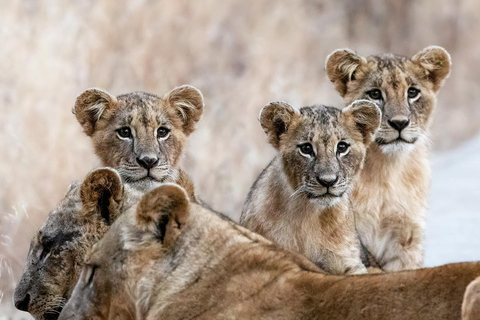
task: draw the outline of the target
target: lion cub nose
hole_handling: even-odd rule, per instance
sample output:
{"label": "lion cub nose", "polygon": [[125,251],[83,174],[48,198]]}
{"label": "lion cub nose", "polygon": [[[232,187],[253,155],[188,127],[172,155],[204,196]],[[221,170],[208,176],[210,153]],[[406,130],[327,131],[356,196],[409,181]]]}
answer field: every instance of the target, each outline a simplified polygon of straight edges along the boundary
{"label": "lion cub nose", "polygon": [[146,156],[141,158],[136,158],[136,162],[137,161],[139,165],[148,170],[152,168],[158,163],[159,159],[156,157],[150,157]]}
{"label": "lion cub nose", "polygon": [[394,116],[396,117],[392,117],[391,119],[387,121],[390,126],[395,129],[399,131],[403,130],[405,128],[409,125],[410,121],[407,117],[403,116]]}
{"label": "lion cub nose", "polygon": [[324,175],[318,175],[316,178],[318,183],[323,186],[328,188],[329,187],[333,186],[338,180],[338,176],[335,174],[326,174]]}
{"label": "lion cub nose", "polygon": [[17,298],[16,296],[15,303],[14,301],[15,306],[18,310],[28,312],[29,305],[30,299],[30,295],[27,293],[26,295],[20,298]]}

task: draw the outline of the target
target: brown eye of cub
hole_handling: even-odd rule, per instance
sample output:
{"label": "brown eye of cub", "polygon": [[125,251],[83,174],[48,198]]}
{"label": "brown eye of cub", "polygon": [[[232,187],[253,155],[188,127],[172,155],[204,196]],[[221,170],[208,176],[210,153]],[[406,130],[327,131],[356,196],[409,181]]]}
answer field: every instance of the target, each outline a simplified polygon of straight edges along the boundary
{"label": "brown eye of cub", "polygon": [[163,138],[167,136],[170,131],[169,129],[164,127],[160,127],[159,129],[158,127],[157,133],[157,137],[159,138]]}
{"label": "brown eye of cub", "polygon": [[408,98],[412,99],[417,97],[420,91],[420,90],[416,89],[418,88],[411,87],[408,90]]}
{"label": "brown eye of cub", "polygon": [[376,100],[381,100],[382,98],[382,94],[380,90],[378,89],[375,89],[368,91],[367,94],[371,99]]}
{"label": "brown eye of cub", "polygon": [[341,154],[346,152],[348,150],[349,146],[348,144],[342,141],[343,142],[339,142],[337,146],[337,153]]}
{"label": "brown eye of cub", "polygon": [[126,127],[122,127],[122,128],[116,130],[116,131],[120,137],[125,138],[131,138],[131,132],[130,128]]}
{"label": "brown eye of cub", "polygon": [[313,146],[309,143],[305,143],[301,145],[299,145],[300,151],[302,154],[309,155],[313,155]]}

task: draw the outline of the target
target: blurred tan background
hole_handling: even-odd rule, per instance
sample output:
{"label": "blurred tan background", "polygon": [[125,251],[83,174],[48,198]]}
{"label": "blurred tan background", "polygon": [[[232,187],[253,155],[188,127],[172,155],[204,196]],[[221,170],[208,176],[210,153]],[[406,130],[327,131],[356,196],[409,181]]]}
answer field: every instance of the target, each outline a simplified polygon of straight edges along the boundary
{"label": "blurred tan background", "polygon": [[237,219],[249,188],[260,171],[274,155],[273,148],[268,145],[257,120],[259,109],[271,100],[286,100],[297,106],[319,103],[341,106],[341,102],[324,72],[324,60],[333,49],[349,47],[364,55],[388,51],[409,56],[431,44],[444,46],[452,54],[453,70],[440,94],[432,135],[435,151],[445,151],[474,136],[480,127],[480,53],[480,4],[475,0],[380,0],[270,1],[266,0],[136,1],[46,1],[0,1],[0,301],[0,320],[26,315],[13,312],[11,293],[22,271],[31,237],[53,207],[62,197],[71,181],[83,178],[86,173],[99,164],[87,139],[71,112],[76,96],[88,87],[101,87],[116,95],[140,89],[162,95],[177,85],[192,84],[205,94],[206,108],[197,130],[191,137],[183,165],[195,180],[200,195],[213,207]]}

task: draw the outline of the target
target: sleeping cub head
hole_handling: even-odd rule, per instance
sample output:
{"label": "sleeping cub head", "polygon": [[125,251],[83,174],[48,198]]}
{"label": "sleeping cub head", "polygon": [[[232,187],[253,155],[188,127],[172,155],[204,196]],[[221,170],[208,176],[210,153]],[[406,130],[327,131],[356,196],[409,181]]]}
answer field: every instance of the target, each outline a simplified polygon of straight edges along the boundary
{"label": "sleeping cub head", "polygon": [[202,114],[204,106],[203,96],[199,90],[191,86],[186,85],[175,88],[162,98],[155,95],[143,92],[134,92],[116,97],[101,89],[90,89],[80,94],[75,103],[74,112],[85,133],[92,138],[95,151],[100,158],[104,165],[117,169],[122,177],[126,182],[149,181],[163,182],[173,174],[172,168],[176,167],[182,154],[186,139],[193,131]]}
{"label": "sleeping cub head", "polygon": [[101,168],[95,170],[87,176],[82,184],[78,183],[72,184],[64,198],[48,216],[47,220],[31,241],[24,272],[21,279],[15,288],[14,301],[16,308],[29,313],[39,320],[56,320],[65,303],[69,298],[80,273],[84,257],[87,252],[105,233],[113,222],[125,209],[137,202],[143,193],[122,184],[121,179],[116,171],[108,168]]}
{"label": "sleeping cub head", "polygon": [[349,104],[358,99],[367,99],[374,102],[381,108],[383,115],[381,126],[375,136],[375,141],[380,147],[384,153],[393,153],[411,149],[418,140],[425,140],[431,123],[431,115],[436,103],[436,94],[443,84],[445,78],[449,75],[451,66],[450,56],[445,49],[435,46],[431,46],[422,50],[410,58],[392,54],[386,54],[363,57],[348,49],[335,50],[326,60],[326,69],[328,76],[344,100],[345,104]]}
{"label": "sleeping cub head", "polygon": [[328,207],[336,204],[345,194],[349,192],[363,164],[366,152],[366,148],[379,125],[381,113],[378,107],[372,102],[361,100],[353,103],[343,110],[319,105],[302,108],[298,111],[285,102],[272,102],[263,108],[260,115],[261,125],[268,137],[269,141],[279,152],[284,172],[289,184],[295,192],[294,196],[303,196],[318,204]]}

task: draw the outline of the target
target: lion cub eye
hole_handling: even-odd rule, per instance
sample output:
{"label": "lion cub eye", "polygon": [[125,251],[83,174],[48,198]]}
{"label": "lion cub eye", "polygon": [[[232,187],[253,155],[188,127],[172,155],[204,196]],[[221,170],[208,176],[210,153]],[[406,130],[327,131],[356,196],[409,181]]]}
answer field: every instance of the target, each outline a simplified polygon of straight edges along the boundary
{"label": "lion cub eye", "polygon": [[122,138],[127,139],[132,137],[131,130],[129,127],[123,127],[121,128],[116,130],[117,133],[120,138]]}
{"label": "lion cub eye", "polygon": [[337,152],[338,154],[342,154],[348,151],[349,146],[350,145],[345,142],[342,141],[337,144]]}
{"label": "lion cub eye", "polygon": [[160,127],[159,129],[158,127],[157,133],[157,137],[160,138],[165,138],[169,133],[170,131],[171,130],[165,127]]}
{"label": "lion cub eye", "polygon": [[312,156],[314,155],[313,146],[309,143],[305,143],[298,146],[301,154],[307,156]]}
{"label": "lion cub eye", "polygon": [[417,97],[419,95],[420,91],[419,89],[412,87],[411,86],[408,90],[407,94],[409,99],[413,99]]}
{"label": "lion cub eye", "polygon": [[367,92],[365,93],[369,96],[368,97],[374,100],[380,100],[382,99],[382,95],[381,90],[378,89],[374,89]]}

